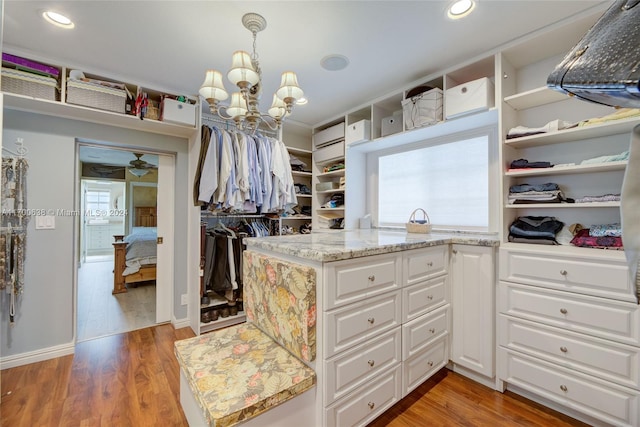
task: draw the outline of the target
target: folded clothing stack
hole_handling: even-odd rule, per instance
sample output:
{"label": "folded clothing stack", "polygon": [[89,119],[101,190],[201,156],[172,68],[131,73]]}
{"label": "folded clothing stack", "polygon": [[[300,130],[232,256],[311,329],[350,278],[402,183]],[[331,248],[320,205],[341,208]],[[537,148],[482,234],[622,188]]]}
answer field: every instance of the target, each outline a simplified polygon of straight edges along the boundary
{"label": "folded clothing stack", "polygon": [[623,250],[621,223],[613,223],[611,224],[603,224],[593,225],[589,228],[585,228],[580,224],[575,224],[570,227],[574,235],[571,244],[580,247],[586,247],[604,249]]}
{"label": "folded clothing stack", "polygon": [[531,185],[529,184],[520,184],[511,186],[509,190],[508,203],[513,204],[551,203],[559,203],[563,201],[567,201],[571,202],[572,200],[564,198],[558,184],[554,183],[546,183],[544,184]]}
{"label": "folded clothing stack", "polygon": [[555,245],[559,244],[556,239],[556,234],[563,228],[564,223],[558,220],[554,217],[544,216],[524,216],[516,218],[510,226],[509,231],[509,242]]}

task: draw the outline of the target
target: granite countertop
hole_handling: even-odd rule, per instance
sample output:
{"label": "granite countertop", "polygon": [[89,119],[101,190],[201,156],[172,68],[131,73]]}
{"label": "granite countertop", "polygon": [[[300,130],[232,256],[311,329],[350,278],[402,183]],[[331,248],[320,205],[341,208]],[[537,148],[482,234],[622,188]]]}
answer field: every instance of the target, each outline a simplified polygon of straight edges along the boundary
{"label": "granite countertop", "polygon": [[433,232],[429,234],[415,234],[404,231],[395,231],[380,229],[358,229],[341,231],[315,231],[310,234],[287,235],[252,238],[246,238],[242,241],[247,245],[247,249],[257,248],[301,258],[323,262],[328,262],[407,250],[454,243],[482,246],[499,246],[499,238],[497,233],[482,234],[478,233],[446,232]]}

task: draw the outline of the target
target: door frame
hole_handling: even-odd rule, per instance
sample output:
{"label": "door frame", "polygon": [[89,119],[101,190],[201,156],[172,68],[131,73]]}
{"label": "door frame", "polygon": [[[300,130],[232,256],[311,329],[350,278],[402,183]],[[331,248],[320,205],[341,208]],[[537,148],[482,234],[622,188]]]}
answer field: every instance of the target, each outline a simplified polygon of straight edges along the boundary
{"label": "door frame", "polygon": [[[175,191],[175,175],[176,153],[153,149],[146,147],[132,146],[108,142],[103,142],[76,138],[75,149],[76,168],[74,182],[74,202],[77,213],[81,208],[81,186],[80,182],[82,178],[80,159],[80,146],[91,146],[106,149],[157,155],[159,159],[158,174],[163,173],[163,181],[167,188],[160,191],[160,180],[158,184],[158,195],[162,194],[171,202],[170,206],[174,207]],[[156,274],[156,324],[163,323],[171,321],[174,307],[174,296],[175,280],[173,272],[174,256],[173,246],[174,242],[174,229],[175,213],[173,209],[167,209],[163,214],[162,226],[158,223],[158,234],[163,236],[166,249],[157,253],[158,265],[170,266],[170,274]],[[77,237],[74,241],[74,270],[73,279],[74,283],[73,300],[74,319],[73,336],[74,343],[77,343],[78,313],[78,278],[77,269],[80,265],[80,252],[79,231],[81,226],[80,215],[75,215],[74,229]],[[159,271],[169,272],[166,268]],[[162,173],[160,170],[162,164]]]}

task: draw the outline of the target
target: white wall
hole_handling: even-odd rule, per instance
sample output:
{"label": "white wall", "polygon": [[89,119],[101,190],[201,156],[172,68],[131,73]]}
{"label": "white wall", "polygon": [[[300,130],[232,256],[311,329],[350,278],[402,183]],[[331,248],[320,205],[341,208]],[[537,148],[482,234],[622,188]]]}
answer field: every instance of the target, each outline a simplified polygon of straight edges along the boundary
{"label": "white wall", "polygon": [[[180,304],[180,295],[187,292],[187,211],[189,207],[190,183],[188,176],[188,140],[181,138],[154,134],[60,118],[5,109],[2,139],[5,147],[11,147],[16,138],[22,138],[28,150],[27,207],[31,209],[75,209],[75,150],[76,138],[159,150],[176,154],[174,278],[173,317],[178,320],[187,319],[187,307]],[[18,300],[15,325],[10,327],[8,319],[9,297],[3,291],[0,296],[0,356],[4,359],[25,354],[35,354],[72,344],[74,340],[74,267],[73,246],[76,233],[73,217],[56,216],[55,230],[36,230],[33,216],[28,227],[24,294]]]}

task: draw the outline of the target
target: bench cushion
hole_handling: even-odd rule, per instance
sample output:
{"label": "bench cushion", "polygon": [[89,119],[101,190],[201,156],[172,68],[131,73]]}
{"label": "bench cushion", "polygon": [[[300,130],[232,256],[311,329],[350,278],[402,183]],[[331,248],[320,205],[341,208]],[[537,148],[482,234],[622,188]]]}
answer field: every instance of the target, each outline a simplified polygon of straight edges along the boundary
{"label": "bench cushion", "polygon": [[189,383],[192,392],[210,426],[230,426],[253,417],[310,389],[316,383],[316,376],[314,371],[251,323],[245,323],[214,331],[197,337],[175,342],[175,352],[180,366]]}
{"label": "bench cushion", "polygon": [[243,253],[244,307],[248,321],[256,324],[260,329],[302,360],[309,362],[316,358],[316,271],[313,267],[296,264],[263,255],[246,249]]}

